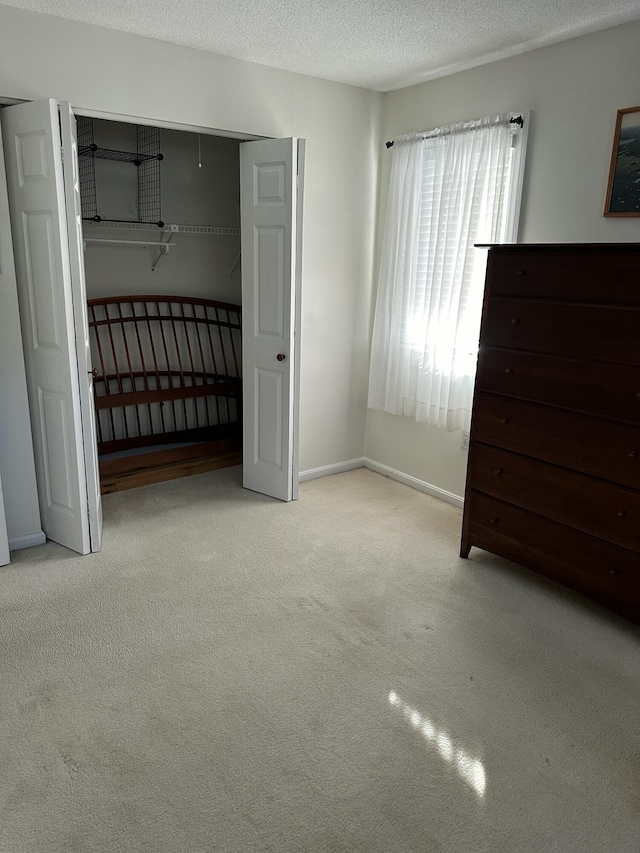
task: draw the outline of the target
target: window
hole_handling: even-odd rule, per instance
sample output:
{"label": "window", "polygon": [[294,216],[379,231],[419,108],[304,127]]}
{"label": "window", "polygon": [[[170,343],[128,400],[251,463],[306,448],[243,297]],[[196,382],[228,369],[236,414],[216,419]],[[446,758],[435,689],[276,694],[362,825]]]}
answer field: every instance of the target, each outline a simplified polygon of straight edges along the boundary
{"label": "window", "polygon": [[508,113],[418,134],[408,134],[395,140],[374,326],[369,394],[369,406],[450,430],[469,429],[481,313],[486,253],[473,244],[515,241],[523,171],[525,134],[521,118]]}

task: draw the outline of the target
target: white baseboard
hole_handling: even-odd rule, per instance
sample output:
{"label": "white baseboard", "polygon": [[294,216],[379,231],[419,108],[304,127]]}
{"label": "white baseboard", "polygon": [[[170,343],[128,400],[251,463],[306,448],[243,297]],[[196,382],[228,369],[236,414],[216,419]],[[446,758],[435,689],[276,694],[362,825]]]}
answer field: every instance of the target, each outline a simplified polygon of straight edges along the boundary
{"label": "white baseboard", "polygon": [[12,538],[9,539],[9,550],[12,551],[24,549],[45,544],[46,540],[46,536],[42,530],[36,532]]}
{"label": "white baseboard", "polygon": [[323,477],[346,472],[363,467],[402,483],[408,486],[425,493],[459,508],[463,508],[464,501],[462,497],[442,489],[438,487],[367,458],[361,458],[307,470],[299,473],[299,483]]}
{"label": "white baseboard", "polygon": [[368,469],[430,495],[459,508],[463,508],[464,501],[462,497],[442,489],[438,487],[367,458],[364,461],[364,466]]}
{"label": "white baseboard", "polygon": [[365,458],[359,458],[340,463],[333,464],[299,472],[299,483],[311,480],[345,472],[364,467],[365,465]]}

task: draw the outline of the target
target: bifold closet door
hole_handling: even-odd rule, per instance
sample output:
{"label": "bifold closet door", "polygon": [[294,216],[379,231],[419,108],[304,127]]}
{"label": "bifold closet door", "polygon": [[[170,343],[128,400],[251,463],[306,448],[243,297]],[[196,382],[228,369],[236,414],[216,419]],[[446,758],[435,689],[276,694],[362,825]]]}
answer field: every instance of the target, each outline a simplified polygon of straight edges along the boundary
{"label": "bifold closet door", "polygon": [[0,479],[0,567],[9,564],[10,558],[4,504],[2,485],[2,481]]}
{"label": "bifold closet door", "polygon": [[62,144],[65,154],[63,169],[71,281],[71,290],[73,307],[80,400],[83,452],[86,480],[91,552],[100,551],[103,521],[97,445],[96,422],[88,317],[84,259],[84,250],[77,136],[75,116],[68,102],[61,102],[59,110]]}
{"label": "bifold closet door", "polygon": [[[53,99],[8,107],[2,111],[8,189],[32,430],[42,525],[47,537],[81,554],[92,551],[90,524],[91,506],[88,500],[85,441],[95,444],[95,436],[84,436],[79,383],[88,382],[87,367],[80,376],[76,344],[75,314],[86,310],[86,306],[74,304],[58,106]],[[70,150],[66,155],[67,166],[73,165],[74,153]],[[98,523],[95,505],[91,524]],[[71,233],[78,239],[75,225]],[[98,541],[94,536],[94,551]]]}
{"label": "bifold closet door", "polygon": [[298,171],[302,157],[302,140],[290,139],[264,140],[240,144],[243,338],[243,480],[246,488],[287,501],[297,498],[297,430],[298,371],[295,329],[299,296],[299,233]]}

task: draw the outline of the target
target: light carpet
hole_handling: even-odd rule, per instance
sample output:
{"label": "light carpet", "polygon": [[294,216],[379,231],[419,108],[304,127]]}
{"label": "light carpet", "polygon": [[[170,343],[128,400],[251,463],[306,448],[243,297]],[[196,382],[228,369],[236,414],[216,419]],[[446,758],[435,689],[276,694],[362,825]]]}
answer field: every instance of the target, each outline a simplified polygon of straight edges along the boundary
{"label": "light carpet", "polygon": [[14,554],[12,564],[0,571],[0,850],[4,853],[197,853],[467,852],[561,851],[623,853],[639,850],[640,632],[631,624],[542,578],[474,548],[470,561],[458,559],[460,512],[454,508],[364,469],[305,483],[298,502],[286,505],[242,489],[240,469],[236,467],[106,497],[105,527],[102,553],[82,558],[54,544]]}

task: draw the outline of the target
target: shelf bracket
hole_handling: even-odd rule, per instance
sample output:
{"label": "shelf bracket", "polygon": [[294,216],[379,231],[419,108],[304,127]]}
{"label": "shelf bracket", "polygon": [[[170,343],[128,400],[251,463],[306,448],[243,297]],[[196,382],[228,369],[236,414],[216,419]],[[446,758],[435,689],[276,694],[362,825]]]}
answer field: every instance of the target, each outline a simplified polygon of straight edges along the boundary
{"label": "shelf bracket", "polygon": [[154,272],[161,259],[168,254],[170,249],[175,247],[175,245],[171,243],[173,236],[173,232],[170,232],[168,238],[167,242],[161,242],[159,254],[156,257],[151,266],[151,271]]}

